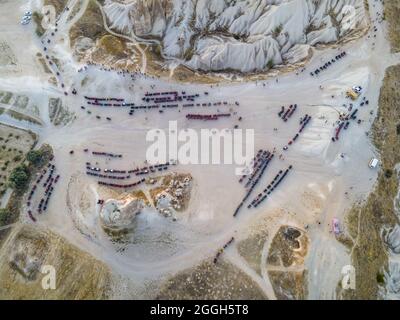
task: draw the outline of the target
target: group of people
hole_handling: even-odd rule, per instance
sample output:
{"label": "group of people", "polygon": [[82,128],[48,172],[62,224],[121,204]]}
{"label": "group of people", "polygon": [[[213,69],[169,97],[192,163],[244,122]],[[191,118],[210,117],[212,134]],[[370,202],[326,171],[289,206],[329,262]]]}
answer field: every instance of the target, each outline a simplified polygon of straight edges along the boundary
{"label": "group of people", "polygon": [[285,112],[285,108],[286,107],[282,106],[280,112],[279,111],[278,115],[285,123],[291,117],[297,108],[297,104],[293,104],[295,105],[290,105]]}
{"label": "group of people", "polygon": [[261,150],[261,152],[259,151],[256,157],[257,159],[256,163],[254,165],[254,170],[252,174],[248,179],[246,186],[250,186],[245,196],[239,205],[236,209],[233,215],[235,217],[238,213],[245,202],[247,200],[254,189],[263,175],[268,165],[275,155],[269,151]]}
{"label": "group of people", "polygon": [[[132,106],[131,105],[129,114],[132,115],[133,115],[134,111],[140,109],[159,109],[160,107],[163,108],[177,108],[180,106],[177,104],[168,104],[164,105],[148,105]],[[213,104],[209,103],[205,103],[201,104],[197,104],[196,106],[207,106],[216,105],[216,103]],[[183,105],[183,107],[193,107],[196,105],[192,104],[190,105]],[[162,110],[159,111],[162,112]]]}
{"label": "group of people", "polygon": [[126,172],[126,170],[122,170],[110,169],[104,169],[104,172],[107,172],[121,174],[125,174]]}
{"label": "group of people", "polygon": [[[147,110],[165,108],[169,109],[170,108],[178,108],[179,104],[174,103],[176,104],[168,104],[158,105],[160,104],[140,105],[134,106],[134,104],[130,104],[130,108],[129,115],[133,115],[135,110],[139,110],[143,109]],[[213,102],[215,103],[207,102],[208,103],[184,104],[182,106],[183,108],[194,107],[202,107],[200,106],[207,107],[224,105],[228,105],[228,102],[224,101],[225,102]],[[162,112],[162,109],[158,111]]]}
{"label": "group of people", "polygon": [[194,104],[194,103],[189,104],[185,104],[181,105],[185,108],[188,107],[197,107],[204,106],[202,107],[211,106],[215,106],[228,105],[228,102],[226,101],[217,101],[219,102],[209,103],[198,103]]}
{"label": "group of people", "polygon": [[125,100],[122,98],[102,98],[86,96],[85,94],[84,98],[88,100],[101,101],[111,101],[118,102],[122,102]]}
{"label": "group of people", "polygon": [[299,136],[311,120],[312,117],[307,114],[302,118],[300,120],[300,124],[301,126],[299,130],[292,139],[288,143],[288,145],[283,148],[285,151],[288,150],[288,146],[293,144],[298,138]]}
{"label": "group of people", "polygon": [[157,171],[161,171],[166,170],[169,168],[170,164],[168,161],[166,164],[160,164],[142,168],[138,169],[139,168],[128,171],[129,172],[135,173],[138,177],[138,175],[143,175],[151,173],[155,173]]}
{"label": "group of people", "polygon": [[139,109],[156,109],[160,107],[159,105],[140,105],[136,106],[131,106],[130,109],[131,111]]}
{"label": "group of people", "polygon": [[136,186],[146,181],[145,180],[144,178],[136,182],[129,184],[123,185],[119,184],[115,184],[102,181],[98,181],[98,184],[101,185],[113,187],[120,188],[131,188]]}
{"label": "group of people", "polygon": [[268,196],[269,195],[276,189],[286,176],[292,168],[292,164],[283,172],[281,169],[278,173],[267,187],[268,188],[264,189],[262,193],[258,194],[258,195],[248,206],[248,210],[252,207],[256,208],[256,207],[264,201],[265,201]]}
{"label": "group of people", "polygon": [[241,177],[240,183],[243,179],[247,178],[247,181],[244,188],[248,188],[256,178],[258,176],[259,172],[261,169],[265,160],[270,160],[271,153],[268,151],[263,150],[259,150],[252,165],[253,166],[253,170],[251,175],[249,176],[246,175]]}
{"label": "group of people", "polygon": [[[162,171],[167,170],[172,163],[170,162],[141,167],[137,167],[136,169],[127,170],[111,169],[103,169],[103,170],[99,167],[95,167],[91,166],[90,162],[86,162],[86,175],[92,176],[103,179],[125,180],[131,178],[131,174],[135,174],[137,176],[144,175],[157,172],[158,171]],[[99,180],[99,184],[104,185],[115,187],[124,188],[129,188],[137,185],[144,181],[140,181],[132,184],[126,185],[121,185],[108,183],[100,181]],[[111,173],[115,175],[101,174],[102,170],[106,173]]]}
{"label": "group of people", "polygon": [[[55,36],[55,35],[58,31],[58,22],[59,16],[56,21],[54,30],[50,32],[51,33],[46,35],[48,35],[47,40],[45,37],[41,39],[41,43],[43,44],[43,51],[47,53],[48,49],[47,45],[50,45],[52,42],[50,38]],[[67,97],[68,93],[65,89],[65,85],[61,79],[61,75],[59,71],[54,72],[56,73],[57,77],[59,77],[59,80],[61,88],[64,89],[64,95]],[[46,54],[45,57],[47,61],[50,66],[56,65],[56,63],[51,60],[50,56]],[[72,94],[76,95],[77,91],[74,87],[72,90]]]}
{"label": "group of people", "polygon": [[135,69],[138,71],[131,71],[127,69],[122,69],[109,66],[105,64],[98,63],[92,60],[88,60],[85,65],[77,70],[79,73],[82,72],[86,71],[92,66],[98,67],[99,71],[110,72],[114,71],[116,72],[124,77],[128,76],[133,80],[141,78],[142,79],[158,79],[159,77],[146,74],[146,73],[142,72],[138,69]]}
{"label": "group of people", "polygon": [[[54,177],[54,173],[56,169],[54,164],[49,163],[47,169],[43,169],[40,175],[33,185],[27,200],[27,207],[30,207],[32,199],[39,185],[43,179],[47,172],[49,173],[47,178],[43,185],[44,191],[44,197],[41,198],[38,207],[38,213],[41,214],[42,212],[47,210],[48,203],[52,194],[54,190],[54,185],[59,181],[60,175]],[[29,218],[34,222],[36,222],[36,219],[33,214],[29,208],[28,213]]]}
{"label": "group of people", "polygon": [[[193,102],[200,97],[200,93],[192,94],[188,94],[184,91],[180,92],[176,91],[168,91],[164,92],[146,92],[142,98],[145,103],[140,105],[136,105],[132,102],[126,102],[125,98],[103,97],[84,96],[88,105],[104,107],[129,107],[129,115],[133,116],[136,110],[149,110],[158,109],[159,113],[163,113],[165,109],[178,108],[179,106],[178,102],[182,102],[186,100],[188,102]],[[195,107],[206,107],[228,105],[230,104],[226,101],[219,101],[215,102],[191,103],[183,103],[182,108]],[[203,120],[215,120],[219,117],[213,116],[205,116]],[[196,116],[189,116],[188,119],[197,119]],[[204,95],[208,96],[209,92],[204,92]],[[86,113],[91,114],[90,109]],[[101,116],[95,116],[100,120]],[[106,120],[112,120],[108,116]],[[81,109],[86,109],[83,105]],[[234,104],[239,105],[237,101]]]}
{"label": "group of people", "polygon": [[[149,106],[143,105],[139,105],[141,106],[131,106],[130,108],[129,115],[133,115],[135,110],[140,109],[159,109],[160,106],[158,105],[147,105]],[[178,106],[177,104],[176,107]],[[160,112],[162,111],[161,109]]]}
{"label": "group of people", "polygon": [[[239,183],[241,183],[248,177],[247,172],[250,171],[250,167],[251,168],[255,169],[253,168],[258,165],[256,164],[261,161],[261,155],[267,151],[263,151],[265,150],[259,149],[256,155],[251,161],[248,167],[247,167],[242,171],[243,173],[239,179]],[[254,169],[252,172],[254,173]]]}
{"label": "group of people", "polygon": [[343,130],[341,129],[347,130],[350,124],[350,121],[348,121],[350,119],[355,120],[356,118],[355,113],[359,110],[357,109],[351,114],[355,116],[350,116],[350,117],[348,120],[347,116],[346,119],[339,122],[339,124],[335,130],[335,135],[336,136],[332,137],[332,142],[338,141],[339,140],[340,132]]}
{"label": "group of people", "polygon": [[84,96],[88,105],[102,106],[105,107],[128,107],[136,105],[133,103],[129,103],[125,102],[125,99],[121,98],[102,98],[94,97]]}
{"label": "group of people", "polygon": [[94,155],[105,156],[115,158],[122,158],[122,155],[120,154],[115,154],[111,153],[103,152],[92,151],[93,156]]}
{"label": "group of people", "polygon": [[137,175],[141,175],[151,173],[155,173],[158,169],[158,171],[167,170],[171,164],[175,164],[170,162],[164,162],[166,163],[157,164],[143,167],[129,170],[128,173],[134,173]]}
{"label": "group of people", "polygon": [[[357,118],[357,114],[359,109],[357,108],[350,113],[346,115],[340,115],[339,117],[339,121],[338,125],[335,130],[335,136],[331,138],[332,142],[339,140],[340,134],[342,130],[342,129],[347,130],[350,124],[351,119],[352,120],[356,120]],[[365,100],[365,96],[361,105],[359,106],[363,106],[365,104],[369,104]],[[358,119],[358,123],[362,122]],[[349,110],[351,110],[350,107]]]}
{"label": "group of people", "polygon": [[125,107],[132,106],[135,104],[133,103],[108,103],[100,102],[97,100],[93,101],[87,101],[87,104],[90,105],[106,107]]}
{"label": "group of people", "polygon": [[317,75],[323,71],[325,70],[332,65],[337,61],[341,59],[346,56],[346,52],[344,51],[339,54],[335,56],[335,58],[330,60],[323,65],[318,68],[313,72],[310,73],[311,76]]}
{"label": "group of people", "polygon": [[[130,174],[133,173],[136,175],[141,175],[150,173],[154,173],[158,171],[167,170],[168,168],[172,163],[170,162],[166,162],[164,163],[158,164],[142,167],[138,167],[134,169],[127,170],[111,169],[104,169],[103,171],[106,173],[122,174],[126,174],[126,173]],[[92,167],[90,163],[91,162],[86,162],[86,169],[91,171],[100,172],[103,170],[102,169],[98,167]]]}
{"label": "group of people", "polygon": [[233,243],[234,239],[234,237],[232,237],[228,242],[224,244],[223,248],[219,249],[213,261],[215,265],[216,262],[217,264],[218,259],[223,252],[229,245]]}
{"label": "group of people", "polygon": [[57,183],[61,175],[57,175],[54,179],[53,175],[55,170],[55,165],[53,164],[52,163],[50,171],[49,176],[43,186],[44,187],[46,188],[44,193],[46,197],[45,199],[41,199],[41,203],[40,203],[38,208],[38,212],[41,213],[41,204],[43,201],[43,211],[47,211],[47,206],[54,189],[54,188],[53,184]]}
{"label": "group of people", "polygon": [[[103,107],[128,107],[136,105],[133,103],[125,102],[125,99],[119,98],[101,98],[84,96],[87,101],[85,102],[89,105]],[[85,108],[80,107],[83,109]]]}
{"label": "group of people", "polygon": [[169,92],[156,92],[148,93],[150,92],[145,93],[145,96],[141,99],[147,103],[151,101],[155,103],[176,102],[185,100],[194,102],[193,101],[200,96],[199,94],[195,94],[187,95],[185,91],[182,91],[180,95],[177,91],[173,91]]}
{"label": "group of people", "polygon": [[89,171],[88,169],[86,172],[87,175],[94,176],[100,178],[108,179],[123,180],[128,179],[132,176],[129,175],[125,176],[114,176],[101,174]]}
{"label": "group of people", "polygon": [[187,114],[186,117],[187,119],[192,120],[202,120],[206,121],[211,120],[218,120],[218,118],[223,117],[229,117],[232,115],[229,113],[223,113],[219,114]]}

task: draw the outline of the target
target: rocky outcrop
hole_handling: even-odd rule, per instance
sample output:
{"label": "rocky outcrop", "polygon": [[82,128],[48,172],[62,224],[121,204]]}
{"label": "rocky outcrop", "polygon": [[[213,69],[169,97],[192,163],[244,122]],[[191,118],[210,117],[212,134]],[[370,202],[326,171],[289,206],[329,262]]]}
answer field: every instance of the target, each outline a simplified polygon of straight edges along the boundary
{"label": "rocky outcrop", "polygon": [[136,215],[140,213],[144,206],[143,201],[135,198],[134,199],[126,198],[128,199],[120,200],[110,199],[106,201],[100,213],[100,218],[103,225],[104,226],[111,229],[122,229],[129,228],[134,222]]}
{"label": "rocky outcrop", "polygon": [[128,34],[134,34],[139,37],[159,40],[162,45],[164,56],[176,58],[191,68],[209,71],[219,71],[232,70],[244,72],[260,71],[285,61],[293,63],[305,58],[310,47],[322,43],[334,42],[368,26],[367,14],[363,0],[328,0],[324,1],[304,0],[223,0],[219,1],[207,0],[128,0],[124,1],[106,0],[104,8],[112,29]]}
{"label": "rocky outcrop", "polygon": [[167,217],[174,215],[175,212],[183,211],[187,208],[190,198],[192,183],[192,177],[187,174],[179,174],[173,173],[173,174],[163,177],[160,184],[154,188],[150,190],[150,193],[156,209],[162,214]]}

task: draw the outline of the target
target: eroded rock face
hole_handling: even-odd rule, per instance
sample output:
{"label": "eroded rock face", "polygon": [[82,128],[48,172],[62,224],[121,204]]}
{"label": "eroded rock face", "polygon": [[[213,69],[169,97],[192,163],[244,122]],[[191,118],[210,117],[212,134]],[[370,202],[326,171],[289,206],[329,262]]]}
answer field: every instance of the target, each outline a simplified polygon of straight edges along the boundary
{"label": "eroded rock face", "polygon": [[128,199],[120,200],[110,199],[105,202],[101,210],[100,215],[101,221],[104,226],[111,229],[122,229],[129,228],[133,223],[135,219],[136,215],[140,213],[144,206],[143,202],[139,199],[135,199],[127,198]]}
{"label": "eroded rock face", "polygon": [[386,291],[385,298],[388,299],[398,300],[400,296],[400,265],[399,263],[394,261],[390,261],[389,264],[389,268],[388,272],[385,272],[385,279],[386,285],[385,287]]}
{"label": "eroded rock face", "polygon": [[393,230],[388,233],[385,240],[391,250],[396,254],[400,254],[400,226],[398,225],[396,225],[393,229]]}
{"label": "eroded rock face", "polygon": [[139,37],[159,39],[165,56],[181,59],[188,67],[209,71],[217,71],[234,70],[244,72],[249,72],[265,70],[273,64],[280,64],[284,62],[294,63],[305,58],[310,47],[320,43],[334,42],[347,36],[355,31],[364,29],[369,24],[363,0],[326,0],[322,1],[308,0],[190,0],[124,0],[106,0],[104,10],[111,23],[111,28],[127,34],[134,32]]}

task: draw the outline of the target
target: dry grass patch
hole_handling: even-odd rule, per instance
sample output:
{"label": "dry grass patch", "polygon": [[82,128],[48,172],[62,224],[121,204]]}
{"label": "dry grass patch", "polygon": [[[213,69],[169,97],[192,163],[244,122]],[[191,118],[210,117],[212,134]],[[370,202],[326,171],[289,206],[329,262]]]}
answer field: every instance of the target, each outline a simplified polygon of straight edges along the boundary
{"label": "dry grass patch", "polygon": [[[0,252],[0,295],[0,299],[108,299],[111,277],[110,272],[107,266],[69,243],[59,236],[49,231],[31,227],[23,226],[14,230]],[[43,290],[41,284],[44,275],[40,272],[42,265],[50,265],[54,267],[56,272],[56,290]]]}
{"label": "dry grass patch", "polygon": [[375,189],[369,196],[365,203],[352,209],[348,216],[348,229],[356,244],[353,249],[352,262],[356,270],[356,291],[348,290],[342,294],[345,299],[374,299],[378,298],[379,281],[381,272],[387,268],[388,262],[387,250],[381,236],[381,229],[392,226],[399,222],[394,211],[393,200],[397,194],[399,181],[395,172],[395,167],[400,161],[400,131],[398,130],[400,122],[400,92],[398,88],[400,84],[400,64],[387,69],[379,100],[379,112],[372,129],[374,144],[381,154],[382,166]]}
{"label": "dry grass patch", "polygon": [[67,2],[68,1],[62,0],[44,0],[44,4],[45,6],[50,5],[54,6],[55,10],[56,10],[56,14],[59,15],[64,9]]}
{"label": "dry grass patch", "polygon": [[307,285],[307,271],[294,272],[269,271],[267,271],[274,289],[275,294],[277,299],[282,300],[302,300],[306,299],[308,294]]}
{"label": "dry grass patch", "polygon": [[73,47],[78,37],[87,37],[95,41],[108,33],[103,26],[103,18],[100,10],[97,5],[95,0],[90,0],[87,7],[85,12],[80,18],[70,29],[69,35],[70,37],[71,47]]}
{"label": "dry grass patch", "polygon": [[167,280],[156,299],[180,299],[188,300],[193,299],[209,299],[213,300],[218,299],[234,299],[244,299],[248,300],[253,299],[259,300],[266,299],[265,295],[256,283],[239,269],[228,262],[219,261],[216,265],[209,261],[205,261],[196,267],[189,269],[178,274]]}
{"label": "dry grass patch", "polygon": [[259,230],[245,239],[240,241],[237,246],[239,252],[241,256],[245,259],[252,269],[256,271],[261,276],[261,271],[262,255],[263,249],[269,233],[265,230]]}
{"label": "dry grass patch", "polygon": [[389,35],[391,43],[392,49],[395,52],[400,52],[400,0],[388,0],[384,2],[384,15],[389,24]]}

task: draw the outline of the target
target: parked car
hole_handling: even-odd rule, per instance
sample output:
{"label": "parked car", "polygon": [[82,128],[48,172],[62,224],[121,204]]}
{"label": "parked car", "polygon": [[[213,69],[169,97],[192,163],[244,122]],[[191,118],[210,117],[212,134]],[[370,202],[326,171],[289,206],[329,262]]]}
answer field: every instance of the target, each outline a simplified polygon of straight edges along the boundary
{"label": "parked car", "polygon": [[340,232],[340,228],[339,221],[337,218],[333,218],[332,223],[332,230],[337,236]]}
{"label": "parked car", "polygon": [[375,158],[372,158],[369,163],[369,167],[372,169],[376,168],[378,166],[379,162],[379,160]]}

